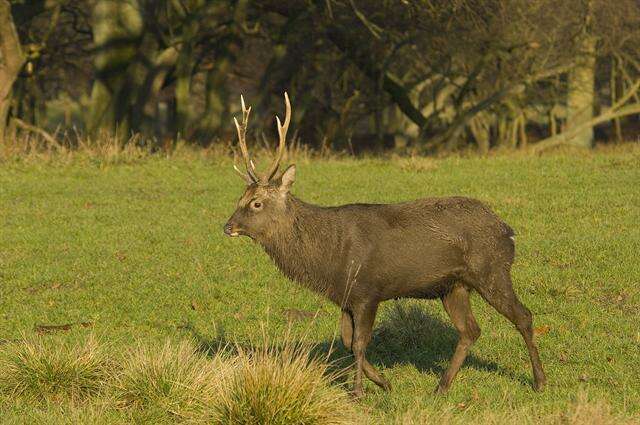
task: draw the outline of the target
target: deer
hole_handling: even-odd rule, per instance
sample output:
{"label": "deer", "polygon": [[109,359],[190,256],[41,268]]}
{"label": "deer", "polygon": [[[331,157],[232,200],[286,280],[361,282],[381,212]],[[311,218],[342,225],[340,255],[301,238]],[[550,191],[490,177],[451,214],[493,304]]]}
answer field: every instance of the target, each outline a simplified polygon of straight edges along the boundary
{"label": "deer", "polygon": [[259,244],[285,276],[311,290],[323,295],[341,309],[340,330],[343,346],[354,355],[355,365],[352,394],[356,399],[363,395],[363,375],[386,391],[391,389],[390,384],[367,359],[365,353],[370,340],[377,311],[381,302],[402,298],[440,299],[458,334],[458,341],[448,367],[439,380],[435,393],[447,393],[474,342],[480,337],[480,329],[471,309],[470,295],[475,292],[516,327],[526,344],[533,373],[533,388],[541,392],[547,382],[534,338],[531,312],[517,297],[512,284],[511,269],[515,254],[514,231],[480,200],[459,196],[421,199],[393,204],[374,204],[360,203],[337,206],[318,206],[303,201],[290,193],[297,173],[294,163],[279,173],[280,164],[286,149],[286,137],[291,119],[291,104],[285,91],[285,118],[283,124],[276,114],[279,141],[274,160],[265,173],[259,173],[247,147],[246,136],[251,107],[247,108],[241,95],[242,123],[233,117],[246,172],[237,167],[235,154],[233,168],[245,181],[246,187],[223,231],[230,237],[246,236]]}

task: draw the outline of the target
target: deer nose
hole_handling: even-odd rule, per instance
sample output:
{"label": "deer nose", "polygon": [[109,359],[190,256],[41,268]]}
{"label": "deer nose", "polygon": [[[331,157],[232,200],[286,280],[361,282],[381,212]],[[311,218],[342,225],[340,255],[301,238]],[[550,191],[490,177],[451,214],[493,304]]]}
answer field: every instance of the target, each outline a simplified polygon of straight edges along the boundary
{"label": "deer nose", "polygon": [[231,223],[227,222],[224,226],[223,229],[224,233],[228,236],[231,236],[232,231],[232,227]]}

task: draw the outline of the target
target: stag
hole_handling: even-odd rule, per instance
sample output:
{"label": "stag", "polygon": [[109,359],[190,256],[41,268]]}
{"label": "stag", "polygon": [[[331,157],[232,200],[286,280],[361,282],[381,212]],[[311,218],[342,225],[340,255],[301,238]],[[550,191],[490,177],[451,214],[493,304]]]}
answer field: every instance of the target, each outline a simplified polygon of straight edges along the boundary
{"label": "stag", "polygon": [[295,164],[278,173],[280,163],[286,148],[286,136],[291,118],[291,106],[286,92],[284,125],[276,115],[279,142],[276,157],[266,173],[259,174],[248,150],[245,137],[251,108],[247,108],[242,97],[242,124],[234,118],[246,172],[242,172],[234,163],[234,168],[248,184],[237,204],[237,208],[224,227],[225,234],[232,237],[247,236],[261,245],[277,266],[287,277],[325,296],[341,308],[341,335],[344,346],[355,356],[354,396],[363,395],[362,374],[384,389],[389,390],[391,385],[367,360],[365,354],[379,304],[386,300],[402,298],[439,299],[460,336],[449,366],[442,376],[435,391],[442,393],[447,391],[464,361],[471,346],[481,334],[470,304],[470,292],[475,291],[496,310],[513,323],[525,341],[532,367],[535,390],[543,390],[546,380],[533,337],[532,315],[514,293],[510,272],[515,252],[514,231],[481,201],[464,197],[428,198],[396,204],[353,204],[331,207],[316,206],[300,200],[290,192],[296,172]]}

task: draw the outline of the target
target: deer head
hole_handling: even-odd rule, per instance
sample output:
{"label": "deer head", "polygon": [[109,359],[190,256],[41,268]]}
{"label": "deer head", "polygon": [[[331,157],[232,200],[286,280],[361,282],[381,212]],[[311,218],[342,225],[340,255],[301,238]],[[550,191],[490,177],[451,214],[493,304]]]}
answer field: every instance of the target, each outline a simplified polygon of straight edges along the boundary
{"label": "deer head", "polygon": [[286,214],[289,191],[295,179],[295,165],[290,165],[282,174],[276,175],[286,147],[286,136],[291,117],[291,107],[287,93],[285,92],[285,116],[284,125],[276,115],[279,138],[278,150],[272,164],[264,174],[260,175],[257,170],[255,162],[250,156],[245,139],[251,107],[246,107],[243,97],[241,96],[242,113],[243,117],[240,125],[234,116],[234,121],[237,129],[239,146],[244,161],[246,172],[242,172],[238,167],[234,157],[234,170],[247,182],[247,187],[238,202],[236,210],[224,227],[224,232],[229,236],[236,236],[245,235],[257,240],[268,235],[280,226],[284,225],[292,219]]}

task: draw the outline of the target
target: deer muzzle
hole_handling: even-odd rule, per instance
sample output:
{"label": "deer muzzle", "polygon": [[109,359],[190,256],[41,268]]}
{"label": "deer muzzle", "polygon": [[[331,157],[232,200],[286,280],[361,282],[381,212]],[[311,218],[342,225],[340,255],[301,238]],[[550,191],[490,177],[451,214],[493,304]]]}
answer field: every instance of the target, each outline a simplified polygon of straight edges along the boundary
{"label": "deer muzzle", "polygon": [[239,236],[239,232],[232,223],[228,222],[227,222],[224,227],[224,233],[228,236],[232,237],[236,237]]}

